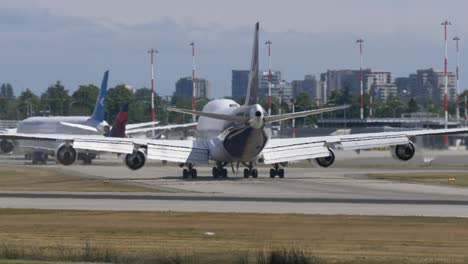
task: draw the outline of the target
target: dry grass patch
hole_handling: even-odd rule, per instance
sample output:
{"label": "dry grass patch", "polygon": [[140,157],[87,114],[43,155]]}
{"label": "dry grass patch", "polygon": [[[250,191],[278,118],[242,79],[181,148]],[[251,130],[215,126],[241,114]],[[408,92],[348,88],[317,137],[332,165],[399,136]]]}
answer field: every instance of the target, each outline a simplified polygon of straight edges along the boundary
{"label": "dry grass patch", "polygon": [[[465,187],[468,186],[468,172],[452,172],[449,171],[445,172],[428,172],[420,173],[422,172],[412,173],[386,173],[366,174],[366,176],[373,179],[388,180],[407,182],[419,183],[434,184],[439,184],[448,185],[461,186]],[[450,179],[454,179],[454,181],[448,180]]]}
{"label": "dry grass patch", "polygon": [[73,175],[54,169],[31,167],[26,167],[0,166],[0,191],[60,191],[105,192],[140,192],[157,191],[155,190],[146,188],[117,182],[89,178]]}
{"label": "dry grass patch", "polygon": [[[361,263],[468,263],[468,219],[455,218],[406,217],[338,216],[259,214],[144,212],[33,210],[0,209],[0,241],[19,247],[29,247],[48,248],[60,245],[66,248],[82,248],[83,244],[89,242],[99,247],[110,248],[117,251],[141,255],[153,252],[184,256],[194,256],[215,263],[226,263],[220,260],[232,259],[234,252],[248,253],[253,259],[258,252],[285,247],[301,249],[307,254],[319,257],[330,263],[352,263],[357,260]],[[215,235],[205,235],[212,231]]]}

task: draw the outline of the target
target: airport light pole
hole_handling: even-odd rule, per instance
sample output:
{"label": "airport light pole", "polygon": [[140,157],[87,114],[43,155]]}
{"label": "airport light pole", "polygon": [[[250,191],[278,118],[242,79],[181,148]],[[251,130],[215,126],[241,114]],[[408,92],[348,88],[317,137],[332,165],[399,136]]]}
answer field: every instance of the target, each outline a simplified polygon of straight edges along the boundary
{"label": "airport light pole", "polygon": [[271,81],[272,77],[271,66],[271,46],[272,42],[269,40],[264,44],[268,45],[268,55],[269,61],[268,84],[268,114],[271,115],[271,107],[272,103],[271,92],[271,85],[272,85]]}
{"label": "airport light pole", "polygon": [[461,121],[460,120],[460,105],[459,92],[460,94],[459,85],[459,44],[460,38],[457,36],[456,35],[453,39],[456,43],[456,110],[457,122]]}
{"label": "airport light pole", "polygon": [[[292,137],[295,138],[296,136],[295,119],[294,117],[292,120]],[[295,107],[296,99],[294,98],[293,97],[290,101],[292,105],[292,112],[294,115],[295,111]]]}
{"label": "airport light pole", "polygon": [[444,101],[445,121],[445,129],[449,128],[448,127],[448,67],[448,51],[447,32],[447,26],[451,25],[450,21],[447,20],[443,22],[442,21],[441,25],[444,26],[445,48],[444,71],[445,82],[444,97]]}
{"label": "airport light pole", "polygon": [[365,41],[361,38],[360,38],[355,42],[358,43],[359,43],[360,57],[360,119],[364,119],[364,106],[363,87],[363,73],[362,69],[363,59],[363,54],[362,43]]}
{"label": "airport light pole", "polygon": [[[195,44],[196,43],[192,42],[188,45],[192,46],[192,110],[195,111],[196,111],[196,93],[195,74]],[[192,119],[195,124],[196,121],[196,116],[194,115],[192,115]]]}
{"label": "airport light pole", "polygon": [[154,99],[155,95],[154,80],[154,54],[159,52],[156,49],[152,48],[147,52],[150,54],[151,70],[151,116],[153,123],[155,120],[155,106]]}

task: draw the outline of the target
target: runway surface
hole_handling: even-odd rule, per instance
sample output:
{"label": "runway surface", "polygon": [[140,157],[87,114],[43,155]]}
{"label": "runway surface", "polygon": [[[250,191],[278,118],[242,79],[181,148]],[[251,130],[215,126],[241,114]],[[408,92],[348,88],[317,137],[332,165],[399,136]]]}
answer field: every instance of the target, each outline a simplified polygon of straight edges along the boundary
{"label": "runway surface", "polygon": [[[100,193],[28,192],[0,192],[0,207],[18,208],[65,209],[162,211],[278,213],[383,215],[448,216],[468,217],[468,189],[458,187],[402,183],[368,179],[365,173],[394,172],[404,173],[411,172],[439,171],[448,175],[454,171],[464,171],[464,168],[455,169],[407,168],[368,169],[354,168],[287,168],[286,179],[271,179],[267,177],[269,168],[260,168],[259,179],[245,179],[230,172],[230,178],[226,179],[216,180],[211,177],[211,167],[198,168],[199,179],[181,180],[181,169],[174,166],[149,166],[137,171],[130,171],[117,160],[107,162],[97,162],[101,165],[91,166],[74,165],[67,167],[52,164],[47,166],[86,177],[103,178],[115,181],[147,186],[161,191],[156,193]],[[462,162],[467,162],[465,158],[457,158]],[[388,157],[382,156],[383,161],[388,161]],[[453,160],[448,156],[444,157]]]}

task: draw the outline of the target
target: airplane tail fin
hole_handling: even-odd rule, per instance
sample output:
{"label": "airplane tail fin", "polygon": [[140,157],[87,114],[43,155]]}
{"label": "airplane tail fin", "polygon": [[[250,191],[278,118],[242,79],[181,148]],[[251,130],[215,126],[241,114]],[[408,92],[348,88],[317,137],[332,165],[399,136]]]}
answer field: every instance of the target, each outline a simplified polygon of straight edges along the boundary
{"label": "airplane tail fin", "polygon": [[101,122],[104,120],[105,112],[105,100],[107,92],[108,80],[109,71],[105,71],[102,81],[98,98],[97,98],[94,110],[91,116],[91,119],[96,121]]}
{"label": "airplane tail fin", "polygon": [[128,103],[122,105],[114,123],[111,129],[104,135],[107,137],[118,137],[122,138],[125,137],[126,133],[126,128],[128,117]]}
{"label": "airplane tail fin", "polygon": [[253,40],[252,58],[251,65],[247,90],[245,104],[243,105],[253,105],[257,103],[258,78],[259,66],[259,30],[259,22],[257,22],[255,26],[254,41]]}

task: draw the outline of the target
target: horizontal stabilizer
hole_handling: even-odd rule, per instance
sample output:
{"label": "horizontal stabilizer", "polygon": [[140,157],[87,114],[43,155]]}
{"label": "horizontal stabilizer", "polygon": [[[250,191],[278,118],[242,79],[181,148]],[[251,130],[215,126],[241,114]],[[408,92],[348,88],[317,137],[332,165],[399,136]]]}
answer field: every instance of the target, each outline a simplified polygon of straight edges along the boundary
{"label": "horizontal stabilizer", "polygon": [[217,114],[213,113],[209,113],[198,111],[196,111],[185,109],[171,108],[167,108],[168,111],[176,112],[180,113],[187,114],[202,116],[229,121],[236,122],[247,122],[249,118],[248,117],[229,115]]}
{"label": "horizontal stabilizer", "polygon": [[157,121],[153,121],[149,122],[140,123],[132,124],[127,124],[126,126],[126,130],[133,130],[133,129],[146,127],[158,125],[161,122]]}
{"label": "horizontal stabilizer", "polygon": [[76,128],[88,131],[97,132],[99,132],[97,128],[90,126],[79,124],[72,123],[66,122],[60,122],[61,125],[69,127]]}
{"label": "horizontal stabilizer", "polygon": [[326,108],[311,110],[285,114],[279,115],[266,116],[265,119],[265,123],[270,123],[275,122],[292,119],[294,118],[307,117],[305,116],[315,115],[323,113],[346,109],[350,107],[349,105],[346,105],[342,106]]}

